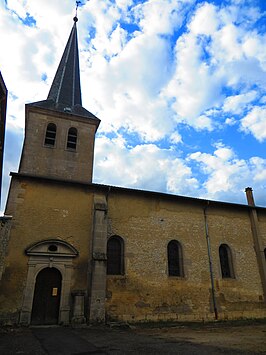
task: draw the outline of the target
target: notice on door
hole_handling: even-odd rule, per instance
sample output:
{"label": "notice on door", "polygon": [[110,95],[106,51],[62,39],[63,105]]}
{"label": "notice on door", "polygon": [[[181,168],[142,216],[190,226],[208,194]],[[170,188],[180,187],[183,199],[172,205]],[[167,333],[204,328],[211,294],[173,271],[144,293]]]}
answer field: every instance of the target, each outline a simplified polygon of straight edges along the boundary
{"label": "notice on door", "polygon": [[57,296],[58,292],[58,288],[52,288],[52,296]]}

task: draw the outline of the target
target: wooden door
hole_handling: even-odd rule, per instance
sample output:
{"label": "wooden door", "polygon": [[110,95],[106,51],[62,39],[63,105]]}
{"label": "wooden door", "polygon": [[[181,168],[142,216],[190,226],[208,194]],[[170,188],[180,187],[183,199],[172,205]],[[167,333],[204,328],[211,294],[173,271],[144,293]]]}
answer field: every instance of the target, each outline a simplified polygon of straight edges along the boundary
{"label": "wooden door", "polygon": [[33,302],[31,320],[31,324],[39,325],[52,324],[58,324],[58,320],[60,303],[61,288],[62,278],[60,271],[55,268],[45,268],[39,272],[36,279],[34,295]]}

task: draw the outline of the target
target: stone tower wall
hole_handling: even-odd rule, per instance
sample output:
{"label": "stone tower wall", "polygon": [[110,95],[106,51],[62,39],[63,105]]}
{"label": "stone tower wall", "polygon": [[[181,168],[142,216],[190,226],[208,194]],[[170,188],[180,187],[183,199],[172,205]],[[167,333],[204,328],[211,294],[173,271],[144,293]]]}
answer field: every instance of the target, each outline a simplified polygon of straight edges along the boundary
{"label": "stone tower wall", "polygon": [[[30,175],[48,177],[88,183],[92,180],[94,145],[94,139],[96,128],[95,123],[89,119],[71,115],[37,108],[28,106],[26,110],[26,119],[25,138],[19,171]],[[57,125],[56,142],[54,147],[46,146],[44,143],[47,125],[52,122]],[[77,146],[75,151],[66,148],[68,131],[72,127],[77,128]]]}

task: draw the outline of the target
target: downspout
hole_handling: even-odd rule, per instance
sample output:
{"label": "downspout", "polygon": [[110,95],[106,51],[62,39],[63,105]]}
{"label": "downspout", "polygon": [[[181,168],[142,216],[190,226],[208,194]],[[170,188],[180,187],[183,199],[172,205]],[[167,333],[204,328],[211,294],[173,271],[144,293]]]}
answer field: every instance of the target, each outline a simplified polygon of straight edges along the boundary
{"label": "downspout", "polygon": [[206,205],[203,209],[204,214],[205,230],[206,239],[207,245],[208,257],[209,263],[209,267],[211,283],[211,291],[213,304],[215,319],[216,321],[218,318],[218,313],[216,300],[215,293],[214,281],[213,268],[212,260],[211,249],[209,234],[208,229],[208,223],[206,211],[209,205],[209,201],[207,201],[207,207]]}

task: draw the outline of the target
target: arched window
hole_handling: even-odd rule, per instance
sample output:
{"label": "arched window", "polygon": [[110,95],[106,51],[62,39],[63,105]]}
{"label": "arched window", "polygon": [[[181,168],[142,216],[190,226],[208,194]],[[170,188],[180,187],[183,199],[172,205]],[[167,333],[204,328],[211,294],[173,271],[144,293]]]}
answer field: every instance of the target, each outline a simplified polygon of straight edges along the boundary
{"label": "arched window", "polygon": [[168,243],[167,249],[168,259],[168,275],[171,276],[176,276],[183,277],[184,275],[183,266],[183,262],[182,249],[181,245],[178,241],[174,240],[173,240]]}
{"label": "arched window", "polygon": [[220,264],[221,268],[222,278],[233,278],[234,276],[233,268],[231,251],[228,245],[226,244],[221,244],[219,248],[219,252]]}
{"label": "arched window", "polygon": [[107,274],[110,275],[123,275],[124,273],[124,243],[122,238],[118,236],[114,236],[110,237],[107,243]]}
{"label": "arched window", "polygon": [[68,130],[67,145],[67,149],[69,149],[76,150],[77,140],[77,129],[73,127],[72,127]]}
{"label": "arched window", "polygon": [[49,123],[47,126],[45,138],[45,142],[44,144],[48,146],[53,146],[55,145],[56,135],[56,125],[53,123]]}

